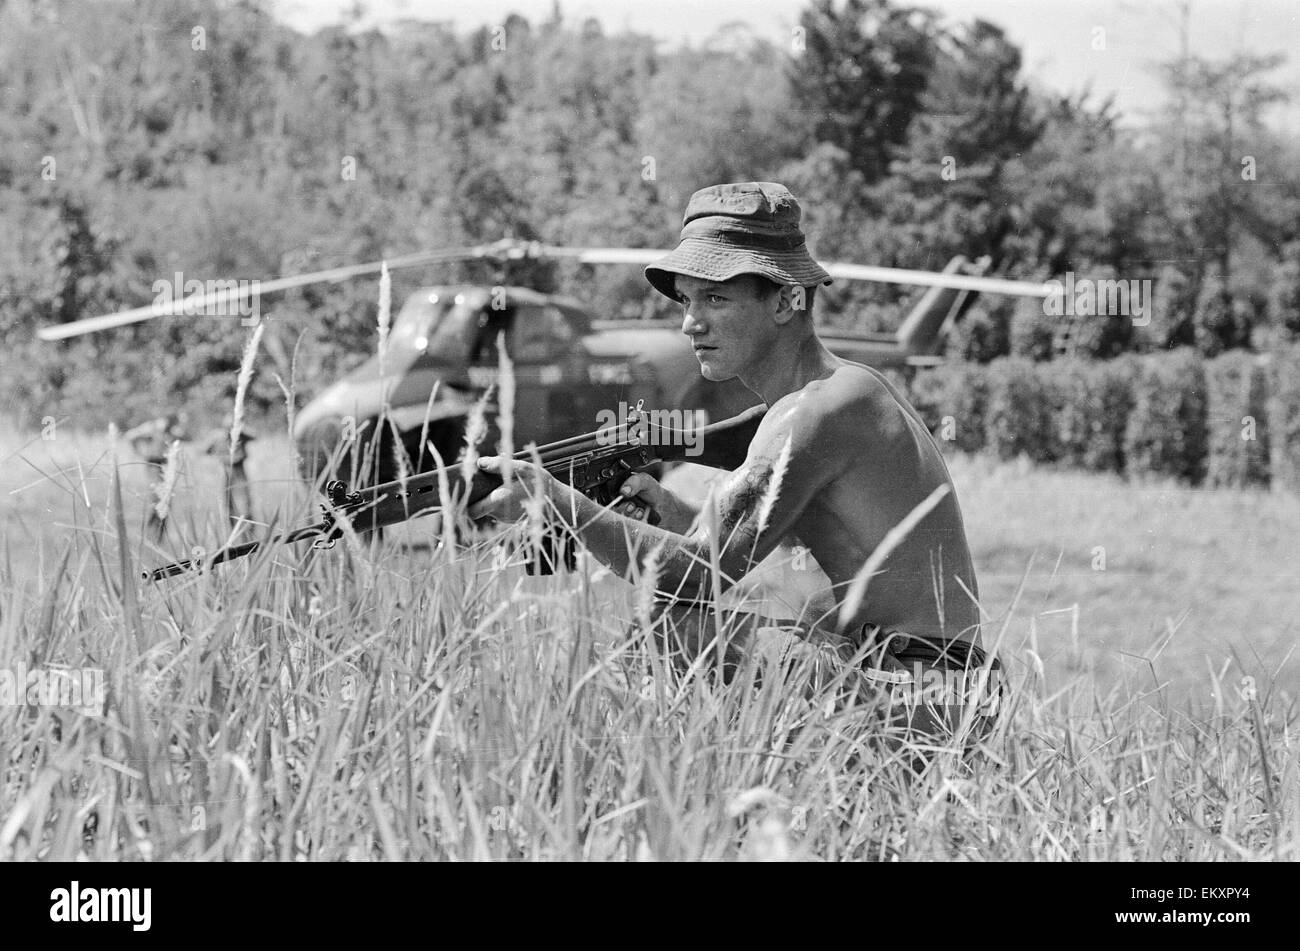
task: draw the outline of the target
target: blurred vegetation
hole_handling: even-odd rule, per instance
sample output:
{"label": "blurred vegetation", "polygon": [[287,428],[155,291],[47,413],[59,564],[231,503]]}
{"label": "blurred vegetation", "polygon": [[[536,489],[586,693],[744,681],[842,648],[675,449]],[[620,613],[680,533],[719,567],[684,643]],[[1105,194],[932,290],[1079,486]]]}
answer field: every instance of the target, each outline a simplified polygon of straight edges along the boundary
{"label": "blurred vegetation", "polygon": [[[885,0],[815,0],[788,46],[777,47],[735,24],[695,48],[666,49],[648,36],[605,33],[596,21],[509,19],[463,35],[438,24],[407,21],[380,32],[335,26],[306,37],[275,21],[262,0],[0,0],[0,228],[0,343],[8,354],[0,395],[22,426],[55,415],[82,429],[127,422],[170,402],[207,410],[229,400],[246,331],[228,318],[168,318],[56,345],[34,342],[35,328],[150,302],[158,279],[253,279],[510,236],[567,244],[665,246],[673,242],[687,197],[704,184],[738,179],[783,180],[801,199],[819,258],[938,269],[955,253],[991,256],[994,274],[1031,278],[1065,274],[1157,280],[1151,324],[1079,318],[1061,324],[1005,299],[980,299],[950,337],[947,355],[983,363],[1013,354],[1039,360],[1190,346],[1203,355],[1284,345],[1300,333],[1300,148],[1269,133],[1263,115],[1282,95],[1269,81],[1277,58],[1181,59],[1164,64],[1168,109],[1139,125],[1088,95],[1060,96],[1025,84],[1020,50],[993,24],[979,20],[944,26],[932,14]],[[375,283],[359,281],[297,290],[262,302],[277,318],[263,342],[273,372],[259,373],[250,396],[263,407],[282,402],[275,374],[306,397],[374,349]],[[585,298],[600,318],[665,315],[635,268],[540,270],[531,280]],[[861,330],[893,329],[915,289],[839,283],[818,301],[826,324]],[[494,277],[464,265],[394,275],[395,300],[422,283]]]}
{"label": "blurred vegetation", "polygon": [[1249,355],[1238,351],[1225,354],[1206,363],[1207,401],[1207,451],[1206,480],[1212,486],[1255,486],[1269,484],[1270,428],[1267,408],[1267,367]]}
{"label": "blurred vegetation", "polygon": [[1300,344],[1263,354],[1232,351],[1207,360],[1189,348],[1104,361],[1070,358],[1034,363],[1023,357],[998,358],[985,366],[956,362],[920,372],[910,385],[910,399],[944,446],[967,452],[987,450],[1005,460],[1023,456],[1035,462],[1058,462],[1070,467],[1138,476],[1169,476],[1190,484],[1233,487],[1272,486],[1300,493]]}

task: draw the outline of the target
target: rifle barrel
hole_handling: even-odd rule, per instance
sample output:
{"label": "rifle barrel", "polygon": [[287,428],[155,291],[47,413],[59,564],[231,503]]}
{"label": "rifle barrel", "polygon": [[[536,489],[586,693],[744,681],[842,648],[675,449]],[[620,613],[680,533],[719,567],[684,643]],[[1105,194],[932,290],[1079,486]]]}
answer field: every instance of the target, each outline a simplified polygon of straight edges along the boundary
{"label": "rifle barrel", "polygon": [[215,552],[210,559],[189,559],[177,562],[155,569],[142,572],[143,578],[147,580],[158,581],[204,567],[247,556],[266,546],[297,541],[320,536],[326,534],[329,530],[327,523],[322,522],[317,524],[266,538],[223,548]]}

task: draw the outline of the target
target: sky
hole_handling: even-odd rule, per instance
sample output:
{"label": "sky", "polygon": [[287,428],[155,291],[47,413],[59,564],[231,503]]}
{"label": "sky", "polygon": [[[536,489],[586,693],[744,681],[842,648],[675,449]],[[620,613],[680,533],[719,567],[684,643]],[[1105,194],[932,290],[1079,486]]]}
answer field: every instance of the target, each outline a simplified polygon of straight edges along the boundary
{"label": "sky", "polygon": [[[1023,51],[1026,76],[1046,88],[1068,93],[1091,87],[1098,95],[1114,94],[1121,114],[1135,121],[1159,104],[1164,93],[1152,66],[1178,52],[1178,0],[914,0],[914,4],[937,10],[945,19],[960,22],[979,17],[1000,25]],[[788,44],[805,0],[560,0],[563,18],[575,23],[594,16],[611,33],[625,28],[652,35],[668,44],[700,43],[723,25],[742,20],[757,34],[781,45]],[[1300,0],[1191,0],[1189,42],[1193,53],[1213,57],[1241,50],[1257,53],[1288,52],[1291,60],[1273,76],[1291,95],[1294,101],[1273,111],[1268,123],[1280,132],[1300,133]],[[381,25],[405,18],[452,22],[460,31],[499,23],[513,11],[534,22],[550,18],[555,0],[363,0],[363,26]],[[271,0],[279,18],[305,32],[339,21],[357,0]]]}

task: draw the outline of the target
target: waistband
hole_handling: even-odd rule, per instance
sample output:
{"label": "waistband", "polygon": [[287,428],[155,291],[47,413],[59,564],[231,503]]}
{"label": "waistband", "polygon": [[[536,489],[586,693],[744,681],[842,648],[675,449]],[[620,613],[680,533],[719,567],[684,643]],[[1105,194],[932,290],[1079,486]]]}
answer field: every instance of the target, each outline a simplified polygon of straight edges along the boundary
{"label": "waistband", "polygon": [[883,632],[879,625],[867,624],[862,627],[863,641],[873,640],[881,643],[885,651],[906,666],[916,662],[934,665],[939,663],[948,668],[977,669],[987,666],[991,670],[1001,670],[1001,664],[997,657],[990,657],[983,648],[966,639],[954,638],[920,637],[897,631]]}

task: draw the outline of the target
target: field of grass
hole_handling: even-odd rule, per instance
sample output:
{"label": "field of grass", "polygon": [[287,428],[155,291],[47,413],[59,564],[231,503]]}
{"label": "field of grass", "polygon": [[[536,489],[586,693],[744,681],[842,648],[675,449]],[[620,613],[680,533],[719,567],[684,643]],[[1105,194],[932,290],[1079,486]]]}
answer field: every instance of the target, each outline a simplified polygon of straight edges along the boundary
{"label": "field of grass", "polygon": [[[953,460],[989,624],[1014,688],[997,726],[971,757],[939,749],[921,777],[911,775],[908,751],[889,753],[872,742],[873,718],[803,690],[807,657],[764,655],[761,684],[744,677],[723,688],[701,670],[685,678],[667,669],[641,639],[635,588],[584,562],[578,572],[540,579],[493,565],[490,539],[463,551],[345,543],[307,558],[288,549],[157,586],[135,582],[138,571],[219,541],[216,466],[194,455],[178,481],[171,539],[161,548],[140,542],[147,487],[143,466],[120,450],[121,520],[117,516],[112,446],[106,438],[6,434],[0,446],[0,668],[102,668],[109,684],[102,717],[47,705],[0,706],[0,858],[548,859],[1294,859],[1300,837],[1300,745],[1293,702],[1300,670],[1291,654],[1300,599],[1290,541],[1300,529],[1300,500],[1276,495],[1145,485],[962,458]],[[280,441],[255,442],[250,463],[263,511],[297,502],[294,522],[311,518]]]}

